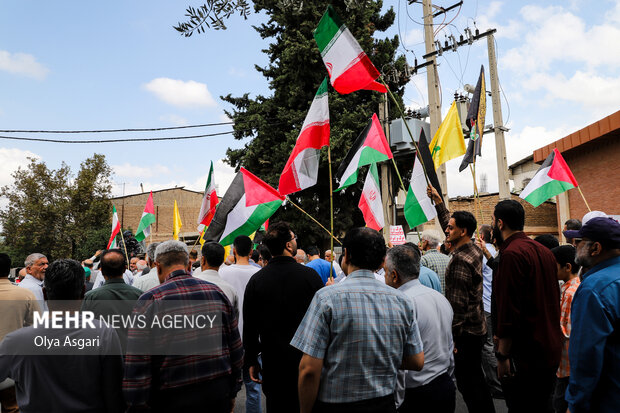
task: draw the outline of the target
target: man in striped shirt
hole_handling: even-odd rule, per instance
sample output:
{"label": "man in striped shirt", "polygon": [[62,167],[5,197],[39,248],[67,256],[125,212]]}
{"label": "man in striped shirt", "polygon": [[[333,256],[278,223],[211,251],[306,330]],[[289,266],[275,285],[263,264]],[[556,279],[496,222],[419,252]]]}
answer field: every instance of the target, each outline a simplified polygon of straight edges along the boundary
{"label": "man in striped shirt", "polygon": [[[142,316],[147,327],[137,325],[129,329],[123,389],[127,403],[133,411],[150,408],[152,412],[191,411],[230,412],[234,405],[234,399],[241,386],[241,369],[243,362],[243,350],[237,326],[237,320],[232,307],[222,290],[214,284],[192,277],[189,271],[189,257],[186,244],[178,241],[167,241],[160,244],[155,251],[157,271],[161,284],[140,296],[133,313]],[[172,316],[183,315],[181,326],[167,324]],[[204,316],[208,316],[215,322],[205,324]],[[195,320],[195,325],[189,325],[190,320]]]}

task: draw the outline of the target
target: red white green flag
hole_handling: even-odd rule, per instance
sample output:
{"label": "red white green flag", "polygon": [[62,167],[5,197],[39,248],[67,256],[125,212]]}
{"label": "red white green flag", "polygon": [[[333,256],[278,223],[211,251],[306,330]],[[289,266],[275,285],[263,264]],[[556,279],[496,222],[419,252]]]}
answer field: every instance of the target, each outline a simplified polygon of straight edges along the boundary
{"label": "red white green flag", "polygon": [[552,197],[578,186],[577,181],[563,158],[556,147],[545,160],[535,175],[521,193],[520,197],[536,207]]}
{"label": "red white green flag", "polygon": [[151,191],[137,229],[135,237],[138,242],[140,242],[149,236],[151,232],[151,225],[156,222],[152,191]]}
{"label": "red white green flag", "polygon": [[241,168],[223,197],[205,234],[204,239],[218,242],[224,246],[232,244],[235,238],[240,235],[245,235],[249,236],[261,227],[276,211],[282,204],[284,198],[276,190],[244,168]]}
{"label": "red white green flag", "polygon": [[113,205],[112,228],[111,234],[107,247],[107,249],[112,249],[117,247],[116,237],[120,232],[121,231],[120,220],[119,222],[117,211],[114,205]]}
{"label": "red white green flag", "polygon": [[332,86],[341,94],[347,94],[361,89],[378,91],[384,93],[388,92],[385,86],[375,80],[381,75],[361,48],[359,44],[347,27],[340,19],[330,4],[314,32],[314,36],[330,78]]}
{"label": "red white green flag", "polygon": [[339,185],[338,191],[357,182],[357,171],[362,166],[380,162],[393,158],[388,142],[376,114],[373,115],[366,127],[353,144],[337,171],[336,175]]}
{"label": "red white green flag", "polygon": [[314,98],[299,135],[297,141],[280,177],[278,189],[280,194],[285,195],[296,192],[315,185],[317,181],[319,162],[319,149],[329,144],[330,131],[327,77],[321,84]]}
{"label": "red white green flag", "polygon": [[205,227],[208,227],[215,213],[216,207],[219,201],[216,193],[216,189],[214,180],[213,163],[212,160],[206,185],[198,218],[198,231],[202,233]]}
{"label": "red white green flag", "polygon": [[367,227],[380,231],[384,226],[384,221],[383,206],[381,196],[378,171],[376,163],[372,163],[369,168],[364,185],[358,206],[363,214]]}

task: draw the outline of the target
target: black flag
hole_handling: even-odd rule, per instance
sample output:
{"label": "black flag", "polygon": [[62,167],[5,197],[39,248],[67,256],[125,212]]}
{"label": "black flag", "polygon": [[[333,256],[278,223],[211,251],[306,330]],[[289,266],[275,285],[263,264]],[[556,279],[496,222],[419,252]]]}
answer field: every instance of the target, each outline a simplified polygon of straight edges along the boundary
{"label": "black flag", "polygon": [[431,184],[437,191],[443,199],[443,196],[441,187],[435,170],[433,160],[429,149],[429,145],[426,139],[425,134],[422,127],[418,143],[418,147],[420,152],[420,156],[428,176],[429,181]]}
{"label": "black flag", "polygon": [[459,172],[465,169],[470,164],[474,162],[474,156],[481,156],[481,149],[484,126],[485,126],[486,104],[486,92],[484,70],[482,65],[480,75],[467,114],[466,123],[470,130],[469,137],[470,138],[466,153],[459,168]]}

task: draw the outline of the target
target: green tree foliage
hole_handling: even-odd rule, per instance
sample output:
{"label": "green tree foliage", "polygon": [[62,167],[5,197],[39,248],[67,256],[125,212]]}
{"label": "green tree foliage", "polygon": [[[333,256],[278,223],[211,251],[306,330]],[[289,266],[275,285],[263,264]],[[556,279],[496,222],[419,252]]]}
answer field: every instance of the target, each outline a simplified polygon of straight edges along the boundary
{"label": "green tree foliage", "polygon": [[[269,47],[263,51],[270,57],[267,67],[255,67],[268,80],[272,95],[251,97],[247,94],[236,98],[230,95],[221,98],[235,107],[227,114],[233,119],[236,139],[253,138],[241,149],[227,151],[227,162],[237,169],[243,166],[276,188],[281,172],[291,152],[317,88],[327,73],[312,34],[329,2],[323,1],[304,2],[300,9],[283,8],[280,0],[255,0],[255,12],[265,12],[269,18],[268,22],[255,28],[261,37],[270,40]],[[334,1],[332,4],[379,71],[385,73],[397,70],[403,74],[405,62],[404,56],[396,57],[396,51],[399,41],[397,37],[381,39],[373,38],[377,31],[384,31],[393,24],[395,15],[392,9],[381,15],[382,2],[369,2],[366,7],[347,8],[346,1]],[[360,91],[347,95],[340,95],[330,87],[329,96],[331,131],[331,154],[333,175],[346,153],[373,113],[377,112],[384,95],[374,91]],[[329,221],[329,187],[327,149],[322,149],[317,185],[292,195],[291,199],[328,227]],[[339,234],[354,226],[364,226],[363,216],[357,207],[363,183],[359,183],[334,195],[335,232]],[[300,245],[317,244],[326,245],[329,237],[290,204],[277,211],[272,221],[285,220],[291,222],[301,239]],[[391,78],[387,85],[400,97],[407,78]]]}
{"label": "green tree foliage", "polygon": [[1,248],[11,255],[14,265],[19,265],[31,252],[39,252],[47,255],[49,259],[66,258],[85,259],[98,249],[105,248],[109,236],[110,210],[109,198],[111,191],[111,169],[107,164],[104,155],[95,154],[82,163],[76,177],[72,176],[70,168],[64,162],[58,170],[49,169],[45,163],[32,158],[25,168],[20,168],[13,174],[14,184],[0,188],[0,196],[8,201],[7,207],[0,211],[0,221],[4,243]]}

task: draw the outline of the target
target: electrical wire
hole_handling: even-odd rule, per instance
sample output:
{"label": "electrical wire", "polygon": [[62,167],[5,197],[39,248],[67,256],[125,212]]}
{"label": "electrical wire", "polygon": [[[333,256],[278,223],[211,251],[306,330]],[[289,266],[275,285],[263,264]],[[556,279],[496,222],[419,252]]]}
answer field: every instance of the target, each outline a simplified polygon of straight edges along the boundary
{"label": "electrical wire", "polygon": [[78,141],[74,140],[50,139],[42,138],[20,137],[4,136],[0,136],[0,139],[23,141],[30,141],[52,143],[75,144],[94,144],[107,143],[130,142],[160,141],[171,140],[180,140],[193,139],[225,135],[234,133],[236,131],[229,131],[217,133],[200,135],[169,137],[143,138],[129,138],[119,139],[97,140],[82,140]]}
{"label": "electrical wire", "polygon": [[216,123],[193,125],[179,126],[173,127],[151,128],[118,129],[87,130],[0,130],[0,133],[57,133],[68,134],[91,133],[107,133],[130,132],[155,131],[173,130],[204,127],[228,125],[234,124],[234,122],[219,122],[221,123]]}

